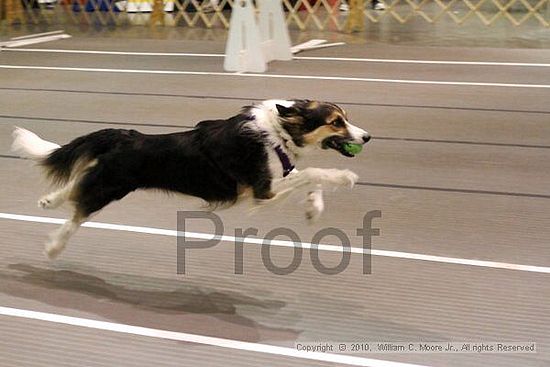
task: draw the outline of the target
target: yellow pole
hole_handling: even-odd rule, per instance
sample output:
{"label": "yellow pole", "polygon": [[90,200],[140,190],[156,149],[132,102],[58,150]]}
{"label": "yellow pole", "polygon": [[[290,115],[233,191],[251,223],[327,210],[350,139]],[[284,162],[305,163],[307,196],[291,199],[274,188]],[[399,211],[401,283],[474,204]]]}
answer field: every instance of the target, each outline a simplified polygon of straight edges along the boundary
{"label": "yellow pole", "polygon": [[345,31],[349,33],[363,31],[365,30],[365,16],[364,11],[365,7],[364,0],[349,0],[350,11],[345,25]]}
{"label": "yellow pole", "polygon": [[5,7],[6,13],[5,17],[9,25],[13,23],[17,20],[19,20],[19,22],[23,23],[23,10],[21,5],[20,0],[7,0],[6,3]]}
{"label": "yellow pole", "polygon": [[160,22],[161,25],[164,25],[164,4],[163,0],[154,0],[152,12],[150,21],[150,25],[153,26]]}

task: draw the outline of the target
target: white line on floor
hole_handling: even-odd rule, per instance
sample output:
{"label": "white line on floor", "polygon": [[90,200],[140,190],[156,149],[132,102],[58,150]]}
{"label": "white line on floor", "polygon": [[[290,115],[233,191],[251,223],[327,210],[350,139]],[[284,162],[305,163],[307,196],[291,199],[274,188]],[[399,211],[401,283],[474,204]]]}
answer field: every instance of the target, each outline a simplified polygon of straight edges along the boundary
{"label": "white line on floor", "polygon": [[[421,254],[395,251],[373,249],[369,252],[374,256],[388,257],[442,263],[472,266],[488,268],[503,269],[550,274],[550,267],[517,264],[482,260],[468,259]],[[82,227],[132,232],[177,237],[178,232],[175,230],[138,226],[123,225],[97,222],[85,222]],[[210,233],[188,232],[184,232],[186,238],[201,239],[209,240],[214,238],[224,242],[241,242],[250,244],[265,245],[264,240],[260,238],[254,238],[250,237],[242,238],[227,235],[219,236]],[[0,213],[0,219],[4,219],[39,223],[60,224],[65,223],[64,219],[48,217],[34,216],[5,213]],[[305,249],[311,249],[316,247],[321,251],[342,252],[342,246],[322,244],[317,245],[305,242],[301,242],[301,247]],[[267,245],[285,247],[295,247],[294,241],[272,240]],[[368,254],[369,251],[359,247],[351,247],[350,252],[356,254]]]}
{"label": "white line on floor", "polygon": [[358,366],[381,367],[423,367],[418,365],[345,355],[316,352],[304,352],[293,348],[276,346],[200,335],[164,330],[129,325],[68,316],[0,306],[0,315],[51,322],[61,324],[114,332],[169,340],[207,345],[224,348],[268,354],[310,360]]}
{"label": "white line on floor", "polygon": [[[390,63],[427,64],[456,65],[498,66],[540,67],[550,67],[550,63],[535,63],[513,62],[479,61],[438,60],[393,59],[363,58],[345,57],[317,57],[295,56],[294,59],[299,60],[322,61],[332,61],[343,62],[341,61],[358,62]],[[201,53],[182,53],[160,52],[143,52],[121,51],[82,50],[60,49],[39,49],[17,48],[8,51],[31,52],[60,53],[85,54],[124,55],[129,56],[158,56],[181,57],[211,57],[220,58],[226,56],[223,54]]]}
{"label": "white line on floor", "polygon": [[464,61],[442,60],[426,60],[404,59],[387,59],[365,58],[354,58],[332,57],[310,57],[302,56],[300,57],[294,57],[295,59],[304,60],[320,61],[355,62],[389,63],[424,64],[456,65],[492,66],[504,66],[527,67],[550,67],[550,64],[542,63],[531,63],[509,62],[481,61]]}
{"label": "white line on floor", "polygon": [[396,79],[384,79],[370,78],[350,77],[328,76],[300,75],[277,74],[244,73],[240,74],[225,72],[191,71],[167,70],[124,69],[94,68],[56,67],[38,66],[11,65],[0,65],[1,69],[45,70],[60,71],[87,72],[114,73],[148,74],[181,75],[219,76],[240,77],[270,78],[279,79],[321,80],[360,82],[394,83],[405,84],[444,85],[467,86],[498,87],[517,88],[537,88],[550,89],[550,85],[542,84],[524,84],[504,83],[482,82],[439,81]]}

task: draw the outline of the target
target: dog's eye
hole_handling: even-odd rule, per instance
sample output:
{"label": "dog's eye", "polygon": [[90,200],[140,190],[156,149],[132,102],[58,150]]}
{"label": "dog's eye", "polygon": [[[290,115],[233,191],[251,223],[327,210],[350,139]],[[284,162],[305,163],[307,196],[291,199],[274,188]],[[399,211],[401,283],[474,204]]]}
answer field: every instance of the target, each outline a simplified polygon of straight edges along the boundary
{"label": "dog's eye", "polygon": [[337,118],[331,122],[331,126],[332,125],[336,127],[342,127],[344,126],[344,122],[342,118],[339,117]]}

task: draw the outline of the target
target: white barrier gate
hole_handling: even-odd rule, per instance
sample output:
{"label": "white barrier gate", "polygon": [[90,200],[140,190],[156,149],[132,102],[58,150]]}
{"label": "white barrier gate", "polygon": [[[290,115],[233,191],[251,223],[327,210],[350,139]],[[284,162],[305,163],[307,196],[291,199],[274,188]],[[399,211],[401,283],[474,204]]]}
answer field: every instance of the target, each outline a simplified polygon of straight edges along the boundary
{"label": "white barrier gate", "polygon": [[230,22],[228,38],[226,45],[224,65],[224,69],[228,71],[247,72],[266,72],[268,61],[277,60],[291,60],[292,56],[290,39],[285,21],[281,0],[256,0],[259,11],[259,22],[256,21],[255,10],[251,0],[239,0],[234,3]]}

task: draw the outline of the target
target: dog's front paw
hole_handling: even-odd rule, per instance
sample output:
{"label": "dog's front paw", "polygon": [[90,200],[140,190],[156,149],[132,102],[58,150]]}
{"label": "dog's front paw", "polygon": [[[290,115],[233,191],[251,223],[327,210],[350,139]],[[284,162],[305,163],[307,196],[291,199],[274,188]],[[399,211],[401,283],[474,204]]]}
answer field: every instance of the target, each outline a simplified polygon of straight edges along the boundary
{"label": "dog's front paw", "polygon": [[305,213],[307,221],[311,224],[315,222],[319,219],[321,215],[324,210],[324,203],[322,195],[322,191],[318,190],[317,191],[313,191],[309,193],[306,199],[305,208]]}
{"label": "dog's front paw", "polygon": [[341,186],[353,188],[353,187],[358,180],[358,175],[351,171],[347,170],[332,169],[327,171],[327,179],[328,177],[327,183],[331,184],[335,186]]}
{"label": "dog's front paw", "polygon": [[359,176],[350,170],[342,170],[339,176],[340,182],[341,182],[340,186],[348,186],[352,189],[360,177]]}
{"label": "dog's front paw", "polygon": [[320,184],[335,187],[344,186],[348,186],[352,188],[358,180],[359,177],[353,172],[349,170],[312,168],[308,168],[303,171],[305,176],[307,177],[308,182],[316,184]]}

